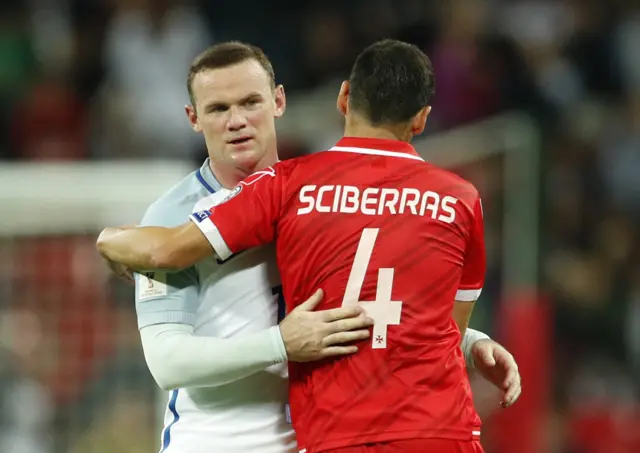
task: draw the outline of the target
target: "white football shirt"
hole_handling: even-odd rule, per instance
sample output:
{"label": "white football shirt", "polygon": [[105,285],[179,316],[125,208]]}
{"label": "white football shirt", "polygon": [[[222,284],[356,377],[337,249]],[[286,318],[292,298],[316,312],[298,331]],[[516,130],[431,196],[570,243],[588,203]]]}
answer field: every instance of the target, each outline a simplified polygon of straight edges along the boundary
{"label": "white football shirt", "polygon": [[[282,304],[280,278],[277,270],[273,248],[269,246],[247,251],[222,261],[208,258],[185,270],[175,273],[156,272],[136,276],[136,304],[139,328],[166,323],[192,324],[196,335],[224,338],[255,333],[275,325],[284,308]],[[161,441],[161,453],[209,453],[215,451],[234,453],[287,453],[296,451],[295,435],[286,416],[286,407],[288,390],[286,364],[279,364],[239,380],[220,386],[177,389],[170,392]],[[220,186],[211,171],[207,159],[202,167],[188,176],[150,206],[140,225],[173,227],[183,223],[191,213],[204,210],[223,201],[230,192]]]}

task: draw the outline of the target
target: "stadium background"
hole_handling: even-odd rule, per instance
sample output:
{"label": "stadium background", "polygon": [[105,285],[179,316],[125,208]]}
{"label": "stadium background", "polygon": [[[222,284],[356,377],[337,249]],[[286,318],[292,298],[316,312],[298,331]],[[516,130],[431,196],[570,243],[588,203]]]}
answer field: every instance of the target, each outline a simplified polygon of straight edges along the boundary
{"label": "stadium background", "polygon": [[[140,351],[131,289],[111,279],[92,247],[100,225],[138,221],[145,206],[205,157],[200,136],[192,134],[183,115],[186,71],[193,56],[211,43],[229,39],[245,40],[265,48],[288,94],[289,108],[279,127],[282,158],[321,149],[339,137],[341,124],[333,106],[338,87],[359,49],[377,38],[395,37],[419,44],[433,58],[437,76],[437,93],[427,133],[419,148],[436,161],[448,162],[478,185],[485,197],[490,267],[486,288],[473,323],[513,349],[523,369],[523,398],[515,407],[487,418],[484,442],[488,453],[631,453],[640,451],[640,176],[640,10],[637,2],[622,0],[403,0],[191,2],[167,0],[4,0],[0,10],[0,453],[50,453],[153,452],[158,447],[159,397]],[[523,142],[517,159],[505,157],[512,141]]]}

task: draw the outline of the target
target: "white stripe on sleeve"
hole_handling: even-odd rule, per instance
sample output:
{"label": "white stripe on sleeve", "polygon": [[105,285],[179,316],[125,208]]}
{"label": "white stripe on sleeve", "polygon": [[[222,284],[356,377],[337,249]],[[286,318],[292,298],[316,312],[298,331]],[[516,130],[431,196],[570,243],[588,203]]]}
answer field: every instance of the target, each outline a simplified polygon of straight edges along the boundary
{"label": "white stripe on sleeve", "polygon": [[456,301],[469,302],[473,302],[477,300],[482,292],[482,288],[478,289],[473,289],[469,290],[459,289],[456,294],[455,299]]}

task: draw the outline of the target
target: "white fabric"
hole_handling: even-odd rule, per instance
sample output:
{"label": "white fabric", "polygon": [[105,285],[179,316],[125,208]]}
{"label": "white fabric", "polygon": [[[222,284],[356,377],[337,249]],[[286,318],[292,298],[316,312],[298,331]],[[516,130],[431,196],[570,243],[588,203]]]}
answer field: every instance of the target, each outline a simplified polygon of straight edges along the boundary
{"label": "white fabric", "polygon": [[471,369],[475,367],[472,351],[473,346],[477,341],[485,339],[490,339],[490,337],[484,333],[480,331],[469,328],[467,327],[465,335],[462,340],[461,346],[465,359],[467,367]]}
{"label": "white fabric", "polygon": [[207,217],[203,218],[204,213],[194,213],[189,218],[200,230],[211,245],[217,256],[222,260],[226,260],[233,254],[224,240],[215,224]]}
{"label": "white fabric", "polygon": [[466,290],[458,290],[454,299],[459,302],[476,302],[482,292],[482,288],[478,289]]}
{"label": "white fabric", "polygon": [[[138,292],[150,297],[138,298],[136,304],[146,360],[152,373],[162,388],[177,388],[169,393],[160,448],[163,453],[207,453],[211,452],[266,453],[292,453],[297,451],[294,432],[287,418],[288,384],[284,349],[277,325],[281,286],[273,247],[262,247],[231,257],[227,262],[219,262],[212,256],[197,263],[193,268],[161,278],[166,287],[154,292],[149,289],[149,276],[137,279]],[[145,225],[175,226],[183,223],[191,213],[207,209],[224,201],[230,191],[219,187],[206,162],[199,171],[208,186],[202,185],[197,171],[178,184],[154,204],[151,214],[145,216]],[[158,289],[157,273],[151,276],[154,291]]]}
{"label": "white fabric", "polygon": [[159,324],[142,328],[140,332],[146,361],[151,372],[159,386],[165,390],[186,387],[215,386],[222,385],[241,379],[276,364],[286,362],[286,351],[278,325],[254,334],[238,336],[226,339],[194,335],[192,327],[186,324]]}

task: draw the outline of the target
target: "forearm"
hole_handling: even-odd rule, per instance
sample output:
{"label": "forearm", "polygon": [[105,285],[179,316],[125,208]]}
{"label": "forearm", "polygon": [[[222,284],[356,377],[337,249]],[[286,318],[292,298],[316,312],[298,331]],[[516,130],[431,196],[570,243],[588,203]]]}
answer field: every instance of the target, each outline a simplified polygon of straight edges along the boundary
{"label": "forearm", "polygon": [[461,346],[462,351],[464,355],[467,368],[471,369],[475,367],[474,363],[472,351],[473,346],[477,341],[485,339],[490,339],[490,337],[484,333],[480,331],[469,328],[467,328],[465,333],[462,339]]}
{"label": "forearm", "polygon": [[144,227],[127,229],[107,228],[102,232],[97,242],[98,251],[109,260],[123,264],[132,269],[140,271],[149,270],[179,270],[190,266],[205,257],[213,253],[211,247],[206,239],[195,226],[189,223],[174,228],[156,227]]}
{"label": "forearm", "polygon": [[205,387],[221,385],[241,379],[264,369],[274,364],[286,361],[286,352],[278,326],[254,334],[224,339],[194,335],[192,326],[180,324],[161,324],[142,328],[141,335],[145,357],[150,370],[159,386],[165,390],[187,387]]}

